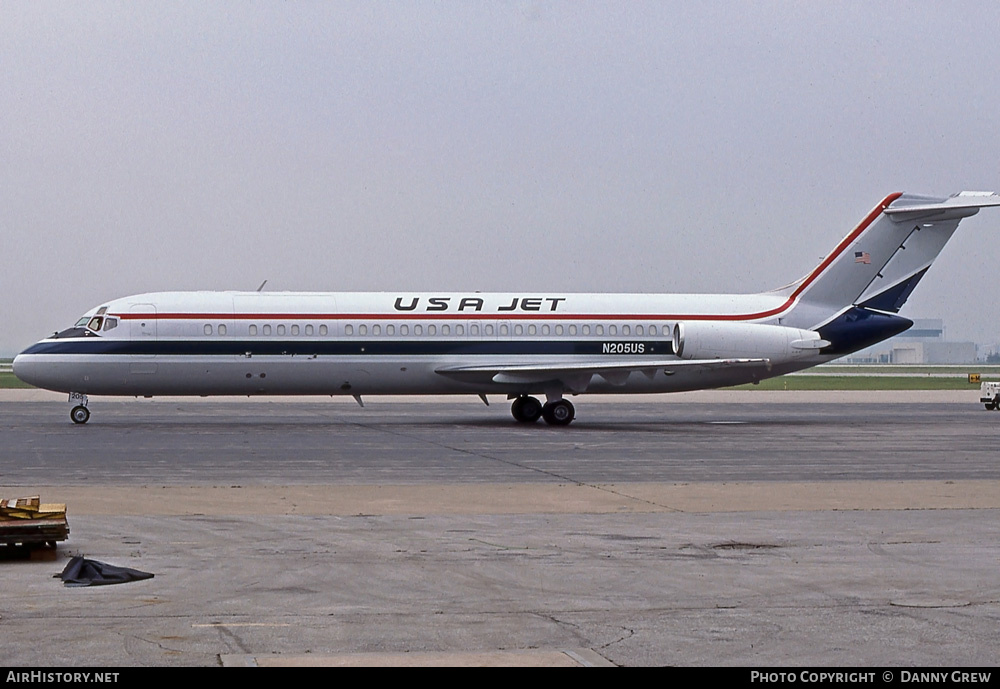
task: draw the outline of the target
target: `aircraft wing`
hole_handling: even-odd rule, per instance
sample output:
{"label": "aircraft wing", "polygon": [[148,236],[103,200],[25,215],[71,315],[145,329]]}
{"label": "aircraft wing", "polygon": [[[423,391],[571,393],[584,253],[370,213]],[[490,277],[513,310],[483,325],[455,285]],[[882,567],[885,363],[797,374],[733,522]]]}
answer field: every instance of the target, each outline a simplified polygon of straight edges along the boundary
{"label": "aircraft wing", "polygon": [[502,384],[535,384],[559,381],[575,392],[585,392],[594,376],[599,376],[612,385],[624,385],[631,372],[640,372],[650,378],[660,369],[668,376],[681,369],[692,368],[708,369],[771,366],[768,358],[733,358],[726,359],[691,360],[669,359],[659,360],[643,359],[562,362],[527,364],[490,364],[442,368],[435,370],[438,374],[470,382],[490,382]]}

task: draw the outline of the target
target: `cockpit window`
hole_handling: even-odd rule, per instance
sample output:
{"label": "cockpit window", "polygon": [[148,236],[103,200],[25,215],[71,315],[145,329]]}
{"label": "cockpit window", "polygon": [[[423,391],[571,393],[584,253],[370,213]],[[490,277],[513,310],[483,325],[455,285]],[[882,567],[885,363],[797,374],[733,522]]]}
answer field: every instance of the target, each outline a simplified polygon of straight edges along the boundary
{"label": "cockpit window", "polygon": [[96,333],[82,327],[72,327],[51,335],[49,339],[77,338],[82,337],[97,337]]}
{"label": "cockpit window", "polygon": [[58,339],[80,337],[96,337],[101,330],[107,331],[117,327],[119,320],[117,317],[104,316],[103,313],[106,313],[108,307],[103,307],[94,315],[81,317],[73,327],[63,330],[52,335],[49,339]]}

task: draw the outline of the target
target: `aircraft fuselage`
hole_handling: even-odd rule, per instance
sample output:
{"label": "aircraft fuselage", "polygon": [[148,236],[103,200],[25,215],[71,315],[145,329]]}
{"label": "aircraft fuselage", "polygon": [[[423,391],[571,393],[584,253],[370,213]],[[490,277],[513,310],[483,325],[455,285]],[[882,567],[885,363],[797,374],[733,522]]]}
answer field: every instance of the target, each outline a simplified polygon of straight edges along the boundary
{"label": "aircraft fuselage", "polygon": [[[712,320],[713,315],[732,320],[779,308],[784,300],[770,295],[597,295],[523,296],[502,294],[398,295],[391,293],[195,293],[149,293],[112,301],[85,314],[76,327],[35,344],[16,359],[17,376],[41,388],[97,395],[219,395],[540,394],[552,387],[550,381],[496,382],[493,376],[451,376],[441,371],[488,365],[559,365],[567,361],[618,364],[625,358],[641,363],[682,362],[673,352],[674,327],[678,321]],[[755,365],[729,369],[656,371],[652,376],[634,372],[625,381],[612,383],[596,375],[581,392],[621,393],[666,392],[733,385],[811,366],[831,357],[792,350]],[[742,342],[740,350],[758,354],[752,342]]]}

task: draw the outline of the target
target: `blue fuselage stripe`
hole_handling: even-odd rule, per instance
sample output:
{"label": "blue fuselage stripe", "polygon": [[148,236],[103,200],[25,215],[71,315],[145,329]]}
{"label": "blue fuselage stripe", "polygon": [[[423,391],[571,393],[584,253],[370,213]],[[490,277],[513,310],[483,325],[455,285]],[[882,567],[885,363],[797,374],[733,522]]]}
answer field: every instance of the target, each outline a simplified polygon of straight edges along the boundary
{"label": "blue fuselage stripe", "polygon": [[196,356],[296,355],[300,356],[359,355],[437,356],[446,355],[590,355],[617,354],[662,356],[673,354],[670,340],[532,341],[508,341],[344,340],[337,341],[321,340],[167,340],[136,341],[89,338],[85,340],[56,340],[39,342],[25,350],[23,354],[133,355]]}

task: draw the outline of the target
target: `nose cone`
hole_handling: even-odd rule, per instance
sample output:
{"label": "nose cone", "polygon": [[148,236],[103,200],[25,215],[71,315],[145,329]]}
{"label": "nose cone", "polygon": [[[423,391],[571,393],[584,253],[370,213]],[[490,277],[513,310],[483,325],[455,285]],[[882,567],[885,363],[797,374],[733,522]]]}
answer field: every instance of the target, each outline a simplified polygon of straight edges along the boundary
{"label": "nose cone", "polygon": [[22,353],[16,356],[13,361],[12,368],[14,375],[23,382],[33,385],[35,384],[31,379],[31,372],[32,366],[30,360],[31,357]]}
{"label": "nose cone", "polygon": [[45,356],[32,353],[33,349],[39,345],[36,344],[15,357],[12,366],[13,373],[21,381],[35,387],[47,389],[55,389],[52,385],[52,365],[44,360]]}

